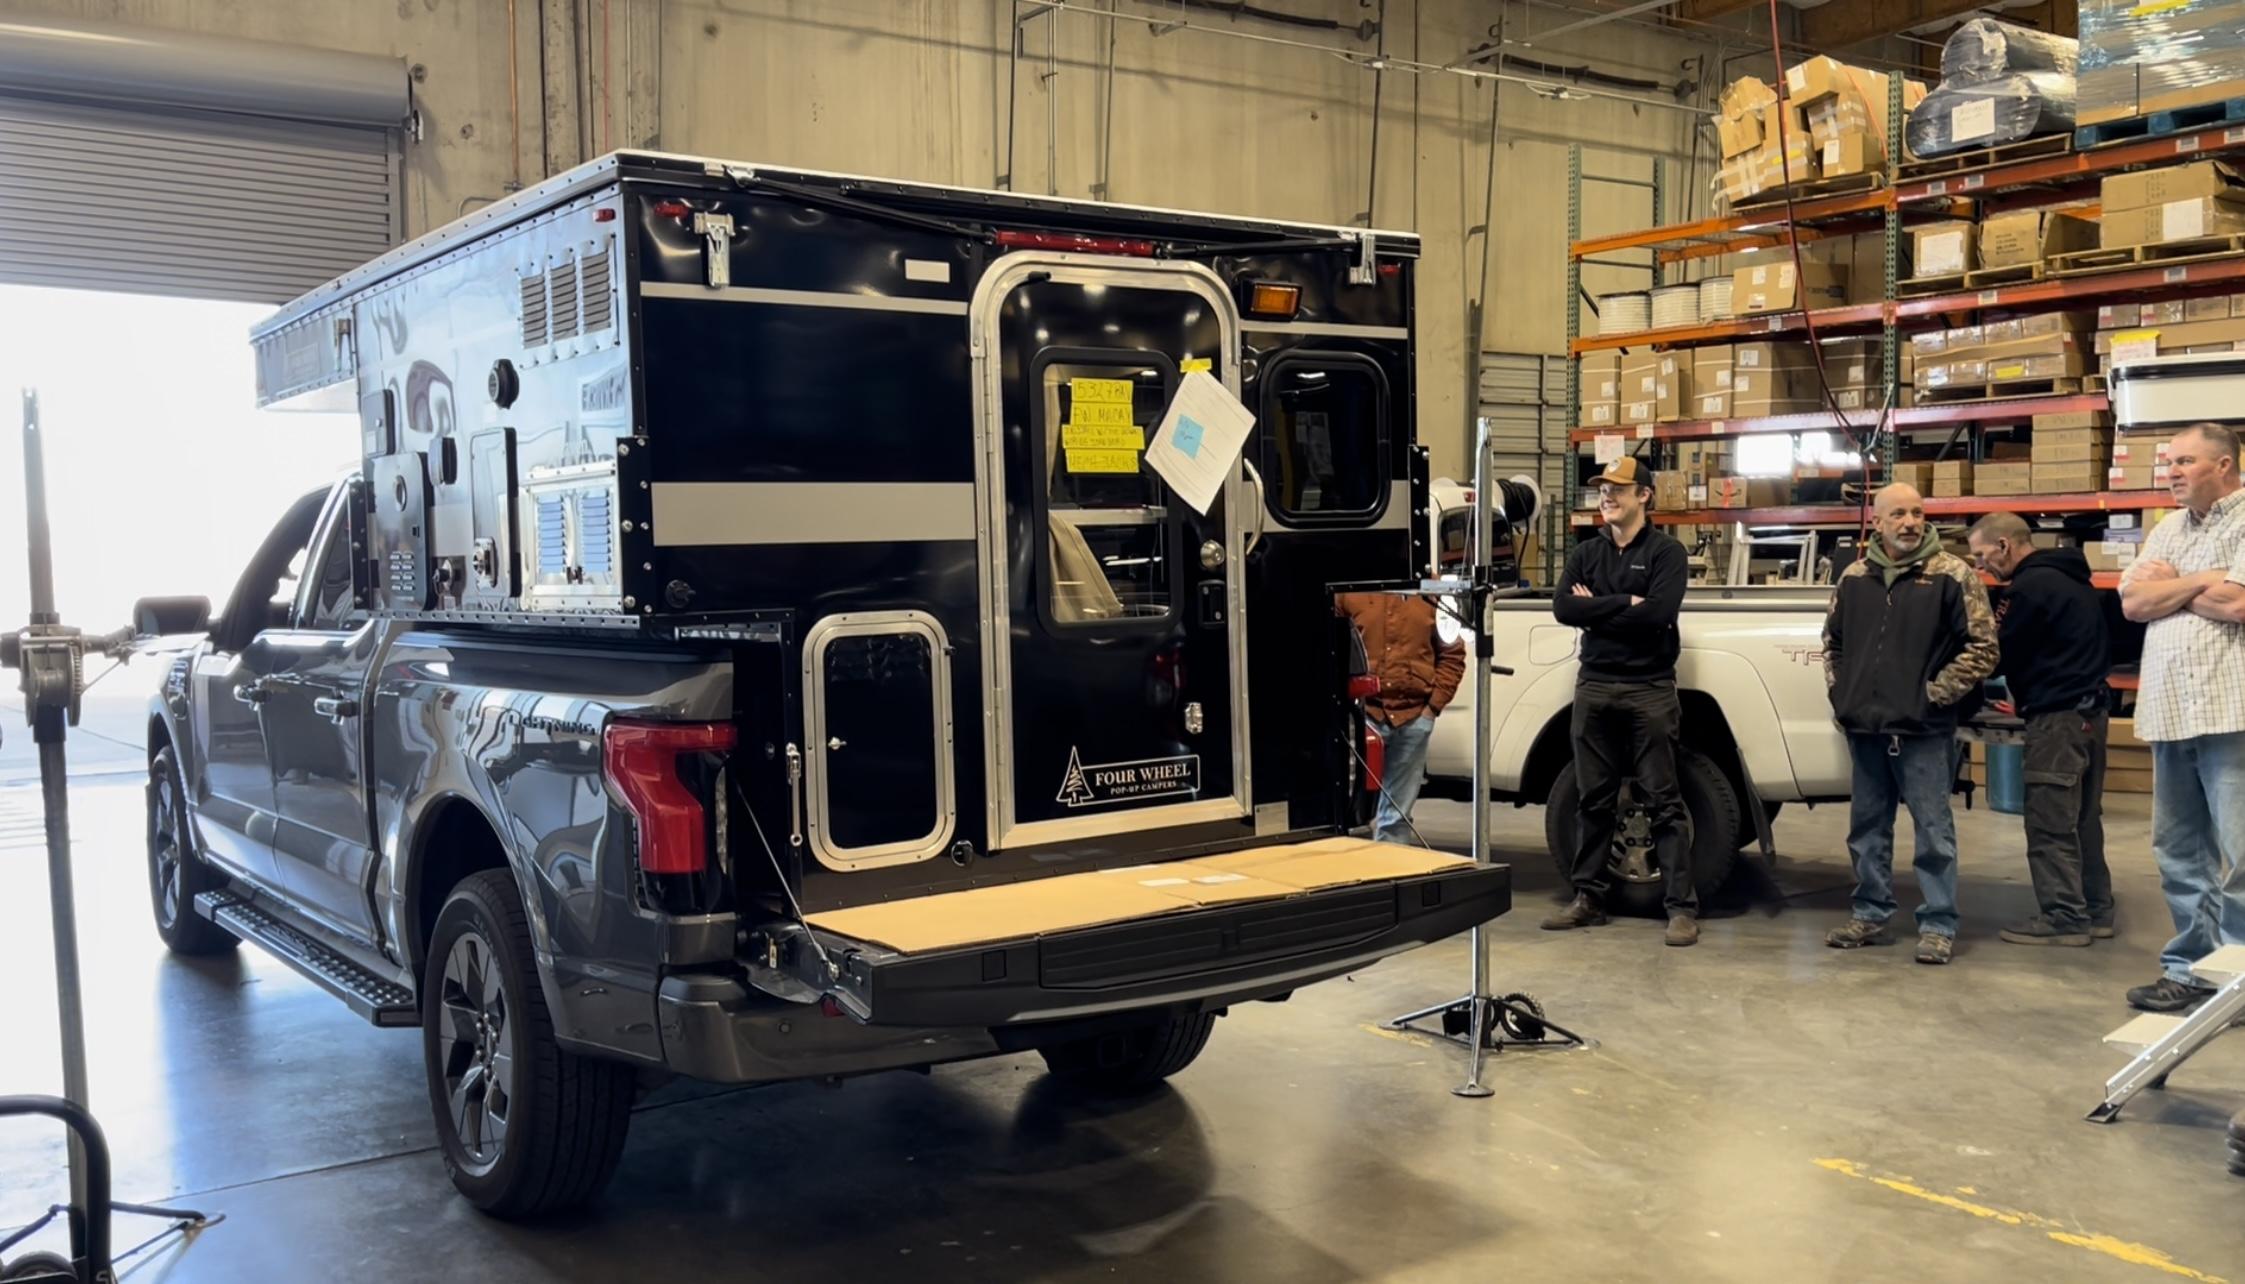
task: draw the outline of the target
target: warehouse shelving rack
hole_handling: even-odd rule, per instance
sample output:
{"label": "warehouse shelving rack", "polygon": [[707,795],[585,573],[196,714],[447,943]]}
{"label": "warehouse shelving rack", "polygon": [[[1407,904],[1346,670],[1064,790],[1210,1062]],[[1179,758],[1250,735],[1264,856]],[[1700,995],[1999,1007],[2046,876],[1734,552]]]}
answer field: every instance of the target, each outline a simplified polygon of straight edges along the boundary
{"label": "warehouse shelving rack", "polygon": [[[1809,320],[1819,335],[1882,334],[1886,388],[1897,388],[1900,343],[1912,332],[1970,323],[1979,317],[2083,309],[2118,302],[2150,302],[2245,291],[2245,256],[2166,264],[1906,298],[1897,297],[1896,269],[1903,222],[2080,201],[2107,174],[2245,153],[2245,126],[2223,126],[2079,151],[2056,152],[1896,183],[1867,193],[1796,201],[1793,212],[1802,241],[1869,231],[1883,223],[1886,243],[1883,296],[1874,302],[1612,336],[1580,334],[1580,303],[1569,307],[1568,354],[1632,347],[1676,348],[1807,333]],[[1570,186],[1569,280],[1579,293],[1580,261],[1620,250],[1649,249],[1662,267],[1708,257],[1784,246],[1787,218],[1781,205],[1587,240],[1579,238],[1577,191]],[[1600,427],[1578,426],[1569,432],[1570,445],[1594,443],[1603,435],[1656,443],[1844,429],[1859,433],[1879,423],[1879,411],[1865,410]],[[2019,422],[2032,415],[2109,409],[2104,393],[2088,393],[1932,404],[1891,411],[1885,421],[1895,429]],[[2157,490],[1928,500],[1928,514],[1962,516],[1998,511],[2045,514],[2165,508],[2173,501]],[[1853,505],[1789,505],[1754,509],[1698,509],[1655,515],[1663,524],[1853,525],[1860,511]],[[1901,79],[1889,83],[1889,173],[1898,173],[1902,132]],[[1581,455],[1570,450],[1565,468],[1567,521],[1575,527],[1595,523],[1595,515],[1573,511],[1581,476]],[[1579,365],[1570,367],[1569,418],[1581,424]],[[1893,437],[1887,436],[1880,464],[1893,463]]]}

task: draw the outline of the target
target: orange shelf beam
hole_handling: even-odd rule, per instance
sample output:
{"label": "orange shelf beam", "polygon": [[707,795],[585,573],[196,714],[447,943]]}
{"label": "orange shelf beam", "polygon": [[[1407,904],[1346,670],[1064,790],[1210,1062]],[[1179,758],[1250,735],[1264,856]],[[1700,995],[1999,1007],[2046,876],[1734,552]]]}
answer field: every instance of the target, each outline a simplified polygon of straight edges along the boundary
{"label": "orange shelf beam", "polygon": [[[1601,435],[1621,435],[1625,440],[1662,442],[1716,439],[1732,436],[1829,431],[1840,425],[1831,411],[1726,420],[1700,420],[1650,425],[1579,427],[1569,431],[1570,443],[1594,442]],[[1948,403],[1899,409],[1892,413],[1891,424],[1897,428],[2020,419],[2035,415],[2103,411],[2110,407],[2105,393]],[[1840,418],[1851,430],[1874,427],[1880,416],[1876,410],[1844,411]]]}
{"label": "orange shelf beam", "polygon": [[1976,199],[2023,187],[2061,186],[2128,169],[2146,167],[2245,149],[2245,126],[2232,125],[2149,139],[2133,140],[2090,149],[2021,160],[1975,172],[1902,182],[1891,191],[1897,204],[1905,206],[1932,200],[1961,197]]}
{"label": "orange shelf beam", "polygon": [[[2173,498],[2165,491],[2123,491],[2021,496],[1981,496],[1925,499],[1924,508],[1929,516],[1976,516],[1994,512],[2037,514],[2134,511],[2172,506]],[[1861,508],[1851,504],[1818,504],[1759,508],[1715,508],[1653,513],[1653,522],[1660,525],[1741,523],[1764,526],[1855,525],[1861,520]],[[1575,526],[1603,524],[1596,512],[1576,511],[1572,515]]]}

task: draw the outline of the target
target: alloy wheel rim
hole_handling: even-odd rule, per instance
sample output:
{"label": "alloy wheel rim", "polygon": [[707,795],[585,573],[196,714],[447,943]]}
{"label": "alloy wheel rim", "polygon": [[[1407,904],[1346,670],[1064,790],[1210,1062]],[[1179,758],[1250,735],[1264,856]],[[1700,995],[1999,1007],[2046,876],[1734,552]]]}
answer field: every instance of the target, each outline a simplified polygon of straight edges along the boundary
{"label": "alloy wheel rim", "polygon": [[464,1166],[477,1176],[489,1172],[502,1157],[511,1119],[515,1075],[508,1008],[497,962],[486,938],[470,930],[457,938],[445,959],[438,995],[439,1047],[444,1073],[448,1121]]}
{"label": "alloy wheel rim", "polygon": [[168,774],[161,774],[153,783],[155,800],[151,817],[150,847],[156,884],[158,918],[161,925],[167,928],[179,920],[182,866],[176,819],[176,803]]}

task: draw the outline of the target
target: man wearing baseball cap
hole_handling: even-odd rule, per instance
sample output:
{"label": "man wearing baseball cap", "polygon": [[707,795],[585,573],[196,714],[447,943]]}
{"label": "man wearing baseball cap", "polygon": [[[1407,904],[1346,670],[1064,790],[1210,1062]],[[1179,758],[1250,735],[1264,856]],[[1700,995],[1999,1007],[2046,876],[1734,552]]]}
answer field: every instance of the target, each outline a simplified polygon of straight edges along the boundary
{"label": "man wearing baseball cap", "polygon": [[1626,780],[1649,815],[1655,853],[1663,873],[1668,945],[1689,946],[1698,941],[1698,911],[1674,747],[1681,716],[1674,675],[1681,648],[1677,620],[1689,575],[1687,554],[1679,542],[1652,527],[1647,511],[1652,479],[1638,459],[1616,458],[1596,479],[1604,530],[1573,548],[1557,587],[1553,610],[1560,623],[1582,629],[1571,733],[1581,812],[1571,877],[1575,894],[1570,904],[1541,925],[1547,930],[1566,930],[1605,923],[1604,902],[1611,889],[1609,866],[1619,788]]}

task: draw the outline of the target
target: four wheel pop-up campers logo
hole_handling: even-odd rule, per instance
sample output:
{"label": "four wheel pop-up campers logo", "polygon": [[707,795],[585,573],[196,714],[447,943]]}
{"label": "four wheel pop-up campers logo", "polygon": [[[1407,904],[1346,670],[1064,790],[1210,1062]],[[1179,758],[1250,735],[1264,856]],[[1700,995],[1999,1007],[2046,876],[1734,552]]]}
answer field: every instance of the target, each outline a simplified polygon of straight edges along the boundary
{"label": "four wheel pop-up campers logo", "polygon": [[1056,800],[1071,808],[1092,807],[1159,797],[1196,795],[1200,789],[1200,756],[1190,755],[1085,766],[1076,748],[1071,748],[1069,763]]}

